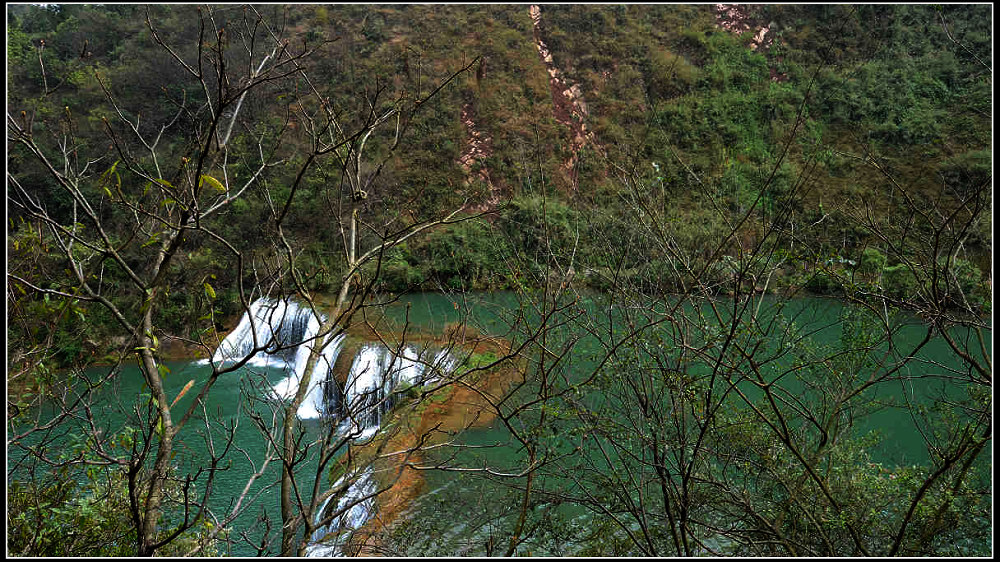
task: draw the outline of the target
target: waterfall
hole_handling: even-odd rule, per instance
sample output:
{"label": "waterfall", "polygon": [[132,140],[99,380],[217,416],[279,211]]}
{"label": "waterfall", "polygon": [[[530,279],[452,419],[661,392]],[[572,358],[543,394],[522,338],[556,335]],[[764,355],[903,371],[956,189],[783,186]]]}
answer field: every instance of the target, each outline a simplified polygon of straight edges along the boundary
{"label": "waterfall", "polygon": [[[298,417],[302,419],[316,419],[334,412],[338,405],[340,392],[336,392],[337,386],[330,375],[330,371],[340,351],[345,335],[341,334],[329,342],[329,337],[325,338],[325,346],[313,369],[310,379],[310,384],[305,398],[297,410]],[[291,374],[274,385],[272,389],[275,394],[284,399],[292,399],[299,388],[299,382],[304,373],[310,351],[308,342],[299,345]],[[315,330],[313,330],[308,334],[315,335]]]}
{"label": "waterfall", "polygon": [[[238,361],[256,351],[249,361],[250,365],[283,369],[288,375],[272,386],[272,393],[280,399],[291,399],[299,389],[312,346],[322,345],[321,355],[312,372],[306,395],[297,412],[300,419],[328,418],[336,424],[338,433],[351,436],[356,440],[366,440],[378,432],[384,415],[395,405],[407,388],[437,381],[441,372],[454,370],[458,361],[446,350],[419,349],[413,346],[392,349],[381,343],[371,342],[363,345],[353,359],[345,384],[341,387],[333,376],[332,368],[343,346],[346,334],[320,336],[319,327],[326,317],[288,299],[272,299],[264,297],[254,302],[235,329],[223,340],[211,359],[216,364]],[[336,510],[346,510],[328,526],[316,530],[307,551],[308,556],[342,555],[340,548],[345,536],[364,525],[374,511],[374,498],[368,498],[347,509],[348,505],[375,492],[377,485],[369,466],[364,473],[343,476],[334,487],[338,486],[349,476],[356,479],[342,495],[328,499],[315,515],[317,522],[335,505]],[[339,537],[331,543],[322,540],[332,533]]]}
{"label": "waterfall", "polygon": [[[323,336],[321,355],[311,374],[309,389],[297,413],[302,420],[329,417],[342,422],[340,431],[360,433],[362,438],[371,437],[380,426],[382,415],[391,409],[397,400],[400,386],[421,385],[437,379],[435,375],[424,375],[453,369],[457,361],[445,350],[439,350],[429,362],[433,369],[426,370],[428,350],[421,352],[411,345],[395,351],[380,343],[370,343],[363,346],[355,356],[344,389],[334,382],[330,372],[343,345],[345,334],[340,334],[335,337]],[[289,374],[271,388],[280,399],[291,399],[297,391],[310,353],[310,347],[319,343],[318,331],[325,317],[289,299],[272,299],[265,297],[254,302],[235,329],[225,337],[211,359],[215,364],[237,361],[257,350],[247,363],[254,366],[284,369]]]}
{"label": "waterfall", "polygon": [[[341,421],[338,433],[356,435],[355,440],[365,440],[375,435],[380,427],[383,415],[393,407],[406,387],[423,385],[439,379],[437,373],[454,369],[458,362],[446,349],[433,352],[429,349],[420,350],[410,345],[396,351],[380,343],[368,343],[361,347],[355,356],[344,388],[342,401],[338,403],[337,415]],[[310,557],[342,556],[341,546],[350,532],[363,526],[374,512],[374,497],[352,507],[325,527],[318,529],[314,532],[306,555]],[[357,499],[373,493],[377,487],[370,468],[339,498],[336,509],[342,509]],[[315,515],[315,520],[319,522],[327,513],[334,497],[330,497]],[[343,478],[334,486],[341,485]],[[334,538],[325,540],[332,534]]]}
{"label": "waterfall", "polygon": [[[312,535],[312,543],[306,547],[306,557],[327,557],[344,555],[340,549],[351,532],[358,529],[366,523],[371,516],[374,508],[374,493],[378,488],[372,470],[369,466],[361,475],[344,475],[334,484],[334,488],[340,486],[349,477],[357,478],[339,498],[336,503],[336,510],[345,510],[328,525],[315,530]],[[315,514],[314,521],[318,522],[330,513],[329,508],[335,496],[330,496]],[[338,534],[332,540],[322,541],[322,539],[334,531]],[[355,502],[359,502],[347,509],[347,506]]]}
{"label": "waterfall", "polygon": [[[341,410],[344,431],[361,432],[362,439],[372,435],[380,426],[382,416],[390,410],[398,400],[400,392],[410,386],[426,384],[431,378],[424,377],[426,366],[416,348],[408,346],[397,352],[378,342],[364,345],[355,357],[344,391],[344,406]],[[431,364],[435,366],[446,364],[447,351],[439,352]]]}
{"label": "waterfall", "polygon": [[325,317],[288,299],[272,299],[264,297],[253,303],[238,325],[221,343],[211,359],[215,364],[237,361],[248,355],[255,349],[260,349],[248,362],[252,366],[284,369],[289,374],[272,387],[273,394],[282,399],[292,399],[297,391],[308,360],[311,346],[322,343],[322,353],[313,370],[306,396],[296,413],[301,419],[315,419],[336,408],[340,395],[335,384],[331,384],[330,370],[337,357],[344,339],[344,333],[331,339],[329,333],[320,341],[318,334],[321,322]]}
{"label": "waterfall", "polygon": [[[314,335],[318,327],[315,316],[311,310],[287,299],[272,299],[264,297],[254,302],[235,329],[227,335],[216,350],[211,361],[217,363],[222,363],[238,361],[251,353],[255,349],[259,349],[249,361],[251,365],[265,367],[282,367],[290,363],[298,352],[299,343],[309,335]],[[209,360],[202,360],[200,364],[207,364]]]}

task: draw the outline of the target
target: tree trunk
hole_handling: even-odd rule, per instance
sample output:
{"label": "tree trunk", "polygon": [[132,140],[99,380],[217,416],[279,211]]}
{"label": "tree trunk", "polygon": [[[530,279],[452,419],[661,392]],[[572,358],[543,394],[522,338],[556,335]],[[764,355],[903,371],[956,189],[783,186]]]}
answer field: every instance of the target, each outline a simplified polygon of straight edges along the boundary
{"label": "tree trunk", "polygon": [[344,311],[355,275],[354,267],[356,235],[355,209],[352,214],[350,241],[346,271],[336,302],[326,321],[322,323],[316,338],[310,348],[310,352],[294,399],[285,408],[283,424],[283,446],[280,500],[282,517],[282,539],[281,556],[303,555],[306,545],[304,540],[298,545],[296,539],[301,517],[308,517],[312,514],[297,508],[298,501],[292,496],[296,487],[294,481],[295,431],[297,424],[297,411],[304,399],[310,384],[312,373],[325,347],[326,335],[332,333]]}

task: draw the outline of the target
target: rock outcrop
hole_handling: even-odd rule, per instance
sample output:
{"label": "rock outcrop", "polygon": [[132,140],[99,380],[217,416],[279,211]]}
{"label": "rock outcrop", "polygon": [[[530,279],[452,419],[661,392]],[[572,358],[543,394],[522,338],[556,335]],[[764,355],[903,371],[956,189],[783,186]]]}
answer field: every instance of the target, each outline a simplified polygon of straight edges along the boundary
{"label": "rock outcrop", "polygon": [[[768,50],[773,43],[775,37],[770,25],[761,25],[757,23],[755,14],[757,6],[742,4],[715,4],[716,20],[716,25],[726,31],[738,35],[752,31],[754,35],[750,43],[750,49],[755,51],[759,50]],[[780,82],[787,80],[787,75],[777,71],[774,65],[769,65],[771,81]],[[778,58],[776,62],[780,63],[782,59]]]}

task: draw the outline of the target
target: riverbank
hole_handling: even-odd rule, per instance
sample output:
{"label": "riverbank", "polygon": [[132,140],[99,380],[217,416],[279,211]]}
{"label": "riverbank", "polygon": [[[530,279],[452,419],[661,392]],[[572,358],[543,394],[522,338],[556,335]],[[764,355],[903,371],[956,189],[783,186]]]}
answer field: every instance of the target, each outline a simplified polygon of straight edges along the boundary
{"label": "riverbank", "polygon": [[[453,437],[468,429],[489,427],[496,419],[496,411],[492,405],[522,372],[510,362],[499,368],[485,368],[497,358],[510,352],[509,344],[495,338],[475,335],[464,326],[451,326],[441,338],[445,341],[462,341],[452,352],[464,356],[466,362],[446,384],[411,404],[397,407],[391,419],[380,431],[384,436],[356,449],[352,457],[356,464],[372,463],[378,487],[386,490],[377,496],[375,512],[362,527],[354,532],[342,549],[348,556],[378,556],[386,553],[384,538],[390,535],[395,524],[405,517],[411,503],[425,491],[424,469],[426,459],[423,450],[429,447],[446,445]],[[341,469],[351,468],[342,462]]]}

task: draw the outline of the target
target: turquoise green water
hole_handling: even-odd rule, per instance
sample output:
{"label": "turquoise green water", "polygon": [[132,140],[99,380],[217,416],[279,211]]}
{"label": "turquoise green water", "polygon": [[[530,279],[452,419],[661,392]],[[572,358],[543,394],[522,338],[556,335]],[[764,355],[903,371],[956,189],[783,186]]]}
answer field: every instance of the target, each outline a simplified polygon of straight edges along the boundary
{"label": "turquoise green water", "polygon": [[[497,513],[497,497],[509,497],[512,511],[518,496],[504,485],[510,480],[459,477],[454,472],[426,472],[428,493],[417,504],[418,518],[427,521],[423,534],[410,537],[410,554],[442,555],[486,553],[490,527],[511,513]],[[952,395],[962,389],[931,375],[946,374],[949,368],[961,369],[962,363],[940,338],[933,338],[902,371],[910,378],[877,385],[865,398],[873,403],[892,404],[854,422],[859,434],[877,430],[883,438],[871,451],[873,460],[889,465],[927,462],[927,451],[918,424],[900,404],[934,402],[935,397]],[[211,506],[221,517],[246,484],[247,477],[259,464],[268,443],[246,415],[247,410],[268,411],[260,401],[268,388],[286,375],[281,370],[255,369],[226,374],[216,383],[204,407],[209,418],[233,427],[234,443],[215,479]],[[486,333],[498,334],[518,342],[546,310],[530,303],[523,307],[513,293],[480,294],[457,298],[435,293],[407,295],[385,313],[393,322],[407,321],[424,330],[441,331],[450,323],[465,321]],[[552,334],[550,343],[554,349],[565,343],[569,350],[556,371],[566,377],[567,384],[591,373],[607,349],[601,339],[585,332],[590,329],[609,336],[622,329],[624,314],[609,311],[603,298],[597,296],[582,300],[565,310],[572,320]],[[821,347],[837,345],[842,335],[842,304],[828,299],[801,299],[784,305],[782,315],[795,319],[797,332],[810,344]],[[491,427],[470,431],[460,436],[460,444],[480,447],[457,458],[468,466],[493,466],[513,469],[523,464],[523,454],[500,423]],[[280,520],[275,486],[280,468],[273,463],[249,492],[256,499],[253,507],[233,523],[234,534],[243,531],[258,539],[263,530],[254,526],[263,511],[274,523]],[[116,379],[115,388],[103,391],[107,406],[102,412],[109,435],[130,424],[128,413],[116,410],[115,404],[134,405],[145,390],[136,367],[125,367]],[[210,434],[217,449],[223,448],[225,436],[216,422],[208,433],[201,418],[191,421],[178,442],[177,462],[182,473],[204,467],[206,439]],[[168,395],[176,396],[188,381],[195,380],[195,389],[208,377],[211,368],[187,362],[172,362],[166,384]],[[567,529],[536,530],[535,554],[566,554],[567,537],[560,534]],[[911,319],[893,341],[902,357],[923,337],[926,328]],[[552,506],[552,512],[581,526],[572,532],[583,533],[589,523],[584,513],[561,506]],[[778,356],[763,372],[777,376],[791,365],[792,357]],[[780,381],[792,392],[808,392],[805,382],[788,375]],[[246,544],[235,544],[227,554],[251,556],[256,552]],[[303,420],[308,439],[322,430],[320,421]],[[173,412],[183,411],[193,400],[194,389],[174,406]],[[773,327],[763,335],[765,346],[779,346]],[[760,318],[769,319],[776,313],[770,300],[765,300]],[[584,394],[581,399],[594,406],[607,397]],[[570,486],[566,482],[539,482],[539,487]],[[739,386],[752,397],[756,389],[742,382]],[[572,446],[573,440],[567,440],[555,446]],[[705,316],[707,325],[716,321]]]}
{"label": "turquoise green water", "polygon": [[[262,467],[267,443],[264,435],[251,421],[246,412],[254,411],[262,415],[265,421],[271,422],[271,403],[267,389],[287,375],[282,370],[256,367],[221,375],[207,397],[204,411],[196,414],[179,434],[175,447],[174,463],[180,475],[201,473],[193,486],[198,494],[205,491],[210,457],[206,452],[210,441],[220,459],[214,478],[209,506],[219,520],[228,516],[237,498],[247,485],[248,477]],[[96,421],[104,435],[121,434],[126,428],[140,427],[133,412],[122,410],[122,403],[130,408],[148,400],[148,390],[137,367],[129,364],[123,367],[110,385],[94,395]],[[249,544],[235,540],[239,531],[247,532],[258,543],[264,533],[257,520],[264,512],[271,520],[272,528],[280,528],[280,513],[276,483],[280,475],[280,465],[273,460],[249,490],[243,505],[251,506],[233,522],[232,549],[222,548],[220,555],[252,556],[257,553]],[[171,408],[176,420],[191,404],[197,391],[211,373],[211,367],[192,362],[176,361],[163,364],[169,369],[164,386],[168,396],[175,398],[189,381],[194,380],[196,385]],[[321,421],[301,420],[306,442],[316,437],[322,426]],[[109,371],[109,367],[88,369],[88,377],[105,376]],[[66,443],[71,437],[55,438],[53,450]],[[15,448],[8,452],[14,457],[21,452]],[[315,470],[313,463],[307,463],[306,470]],[[28,443],[36,442],[40,435],[35,435]],[[67,425],[73,435],[74,422]],[[164,528],[171,518],[166,515]],[[227,451],[230,434],[232,439]]]}
{"label": "turquoise green water", "polygon": [[[838,369],[854,373],[846,385],[893,370],[893,377],[877,384],[853,400],[858,417],[850,420],[856,438],[874,432],[880,437],[868,452],[872,461],[889,467],[928,463],[928,449],[923,433],[929,429],[925,419],[912,415],[912,404],[930,408],[948,399],[963,398],[966,386],[947,377],[967,377],[967,367],[940,336],[917,348],[928,331],[916,318],[900,317],[893,320],[897,328],[891,347],[886,341],[874,341],[871,350],[836,360]],[[524,479],[492,478],[453,472],[428,472],[426,476],[430,492],[416,503],[411,521],[418,521],[393,538],[402,552],[413,555],[489,554],[490,529],[511,529],[520,496],[511,486],[524,484]],[[760,356],[774,359],[761,370],[764,377],[784,388],[789,398],[814,398],[829,390],[822,366],[808,374],[790,370],[796,359],[822,357],[842,346],[844,305],[831,299],[801,299],[780,305],[781,317],[795,321],[795,327],[768,323],[779,312],[774,299],[766,298],[760,309]],[[412,295],[391,314],[400,315],[405,309],[411,322],[439,327],[462,319],[480,327],[485,331],[504,333],[513,322],[537,323],[542,310],[530,305],[523,314],[513,314],[519,304],[513,294],[480,295],[469,315],[462,317],[463,303],[438,294]],[[563,368],[570,382],[589,375],[606,352],[606,344],[624,316],[607,312],[607,303],[600,297],[579,302],[586,313],[551,339],[549,345],[558,352],[559,341],[574,341]],[[526,549],[536,554],[554,555],[587,554],[574,548],[578,539],[594,531],[594,520],[585,510],[555,503],[538,508],[562,523],[547,526],[545,513],[535,519],[542,522]],[[499,423],[489,428],[465,432],[459,444],[473,446],[447,458],[454,464],[469,467],[490,466],[513,473],[526,464],[524,455]],[[552,473],[535,483],[536,489],[577,493],[571,478]],[[598,395],[584,396],[583,403],[614,416],[620,407],[615,398]],[[780,348],[786,328],[800,338],[797,347],[813,349],[794,355],[781,354]],[[723,309],[721,322],[702,309],[706,326],[727,325],[728,313]],[[743,382],[736,384],[753,401],[763,394],[754,386]],[[572,448],[573,440],[554,433],[547,442]],[[573,420],[562,422],[562,434],[572,433]],[[584,331],[604,328],[603,337],[591,336]],[[711,369],[703,365],[692,368],[692,372],[710,373]],[[754,335],[737,336],[737,341],[754,342]],[[699,333],[698,343],[704,342],[712,328]],[[614,466],[616,451],[611,451],[607,466]],[[983,455],[981,466],[990,464],[990,455]],[[733,408],[746,407],[737,400],[732,400]],[[696,310],[684,308],[690,317]],[[720,308],[731,304],[723,300]]]}
{"label": "turquoise green water", "polygon": [[[927,451],[920,433],[906,407],[910,403],[927,403],[940,397],[961,395],[962,388],[942,378],[948,376],[959,376],[966,369],[962,360],[941,337],[932,337],[898,372],[900,380],[876,384],[866,396],[875,411],[856,424],[861,432],[877,430],[885,437],[873,453],[878,461],[893,464],[924,463],[927,459]],[[440,330],[449,323],[466,321],[488,333],[510,334],[510,326],[523,317],[515,312],[520,306],[517,296],[511,293],[499,293],[468,296],[461,300],[437,293],[424,293],[405,297],[387,315],[399,321],[406,313],[413,324]],[[840,345],[844,305],[835,299],[804,298],[784,303],[780,310],[782,315],[795,321],[795,330],[807,343],[819,347],[817,354]],[[916,319],[903,317],[893,342],[897,349],[890,357],[885,356],[886,345],[882,342],[869,357],[882,372],[897,365],[913,351],[926,334],[927,328]],[[573,347],[566,369],[589,374],[606,349],[596,338],[583,336]],[[605,314],[600,297],[581,302],[588,320]],[[764,325],[775,314],[774,299],[766,299],[760,313]],[[529,325],[538,320],[540,307],[530,304],[523,315]],[[796,392],[802,387],[802,381],[786,375],[780,382]],[[790,365],[790,358],[784,357],[769,366],[776,373],[783,372]],[[563,328],[562,337],[580,334],[584,328],[574,331],[575,323]],[[763,337],[772,344],[777,327]],[[742,387],[753,397],[760,394],[748,385]],[[479,440],[479,435],[472,431],[468,439]],[[867,377],[864,367],[860,367],[859,372]],[[707,322],[715,322],[706,312]],[[990,343],[987,339],[987,351],[991,353]]]}

